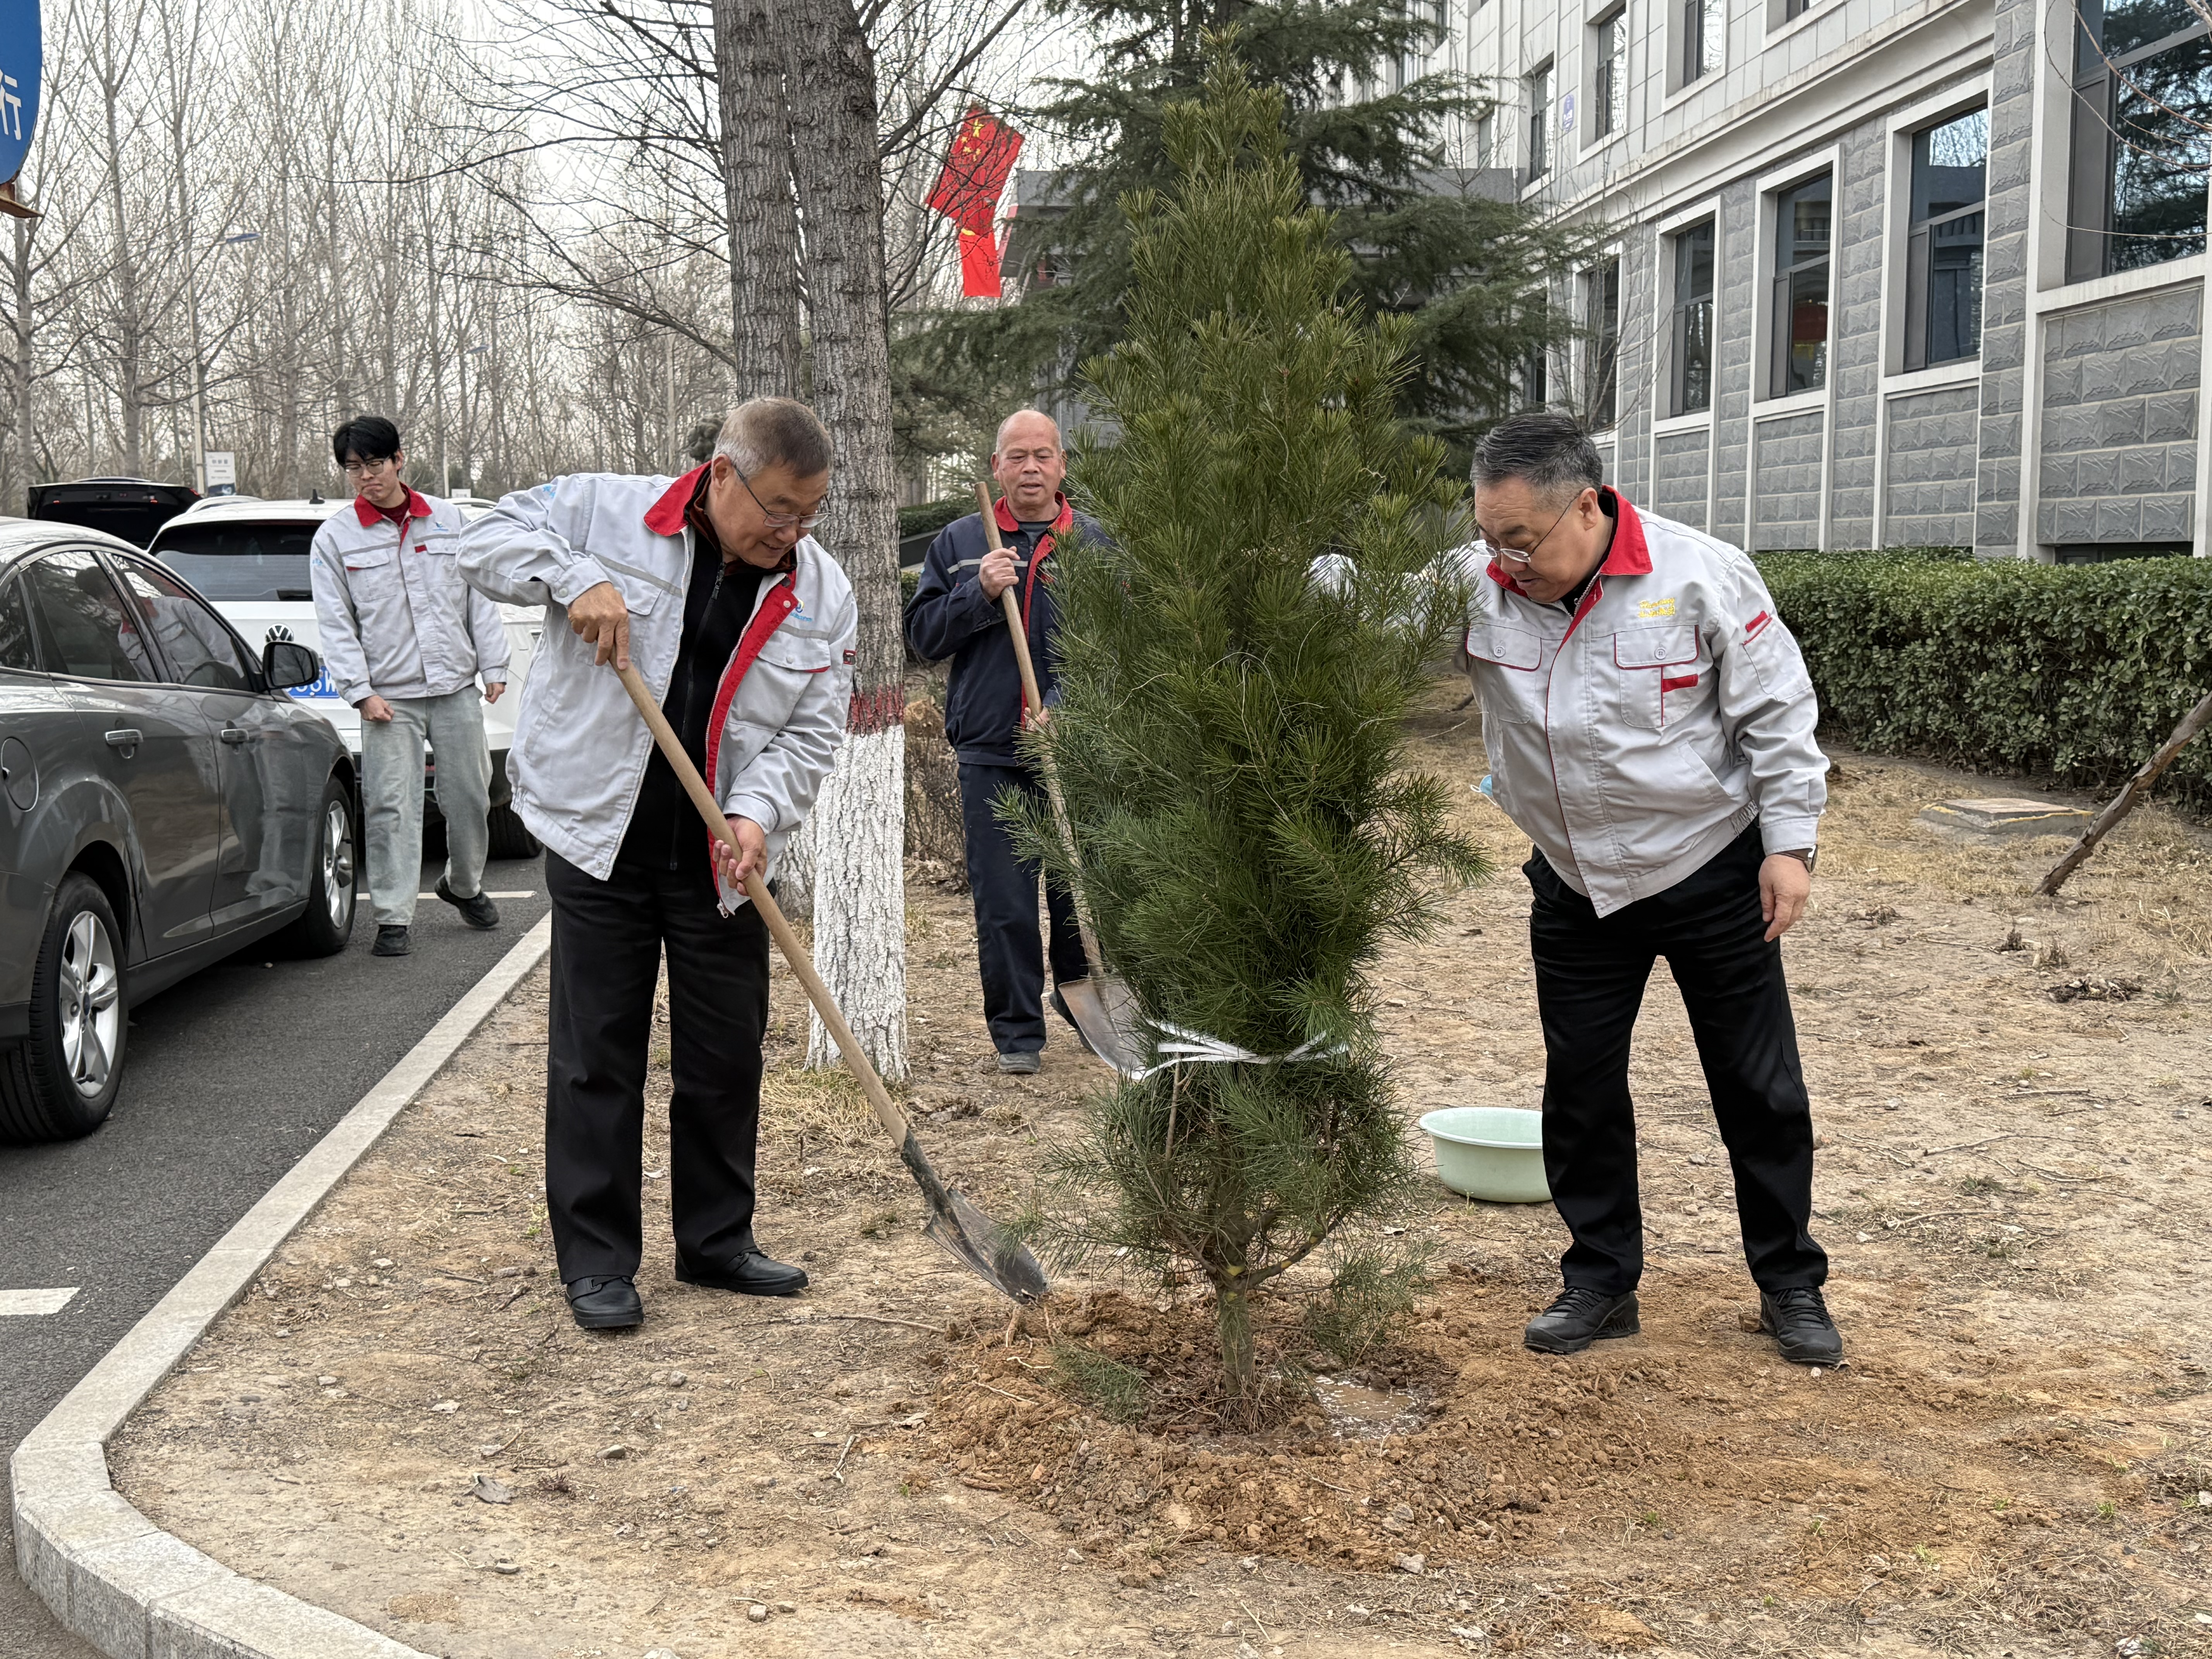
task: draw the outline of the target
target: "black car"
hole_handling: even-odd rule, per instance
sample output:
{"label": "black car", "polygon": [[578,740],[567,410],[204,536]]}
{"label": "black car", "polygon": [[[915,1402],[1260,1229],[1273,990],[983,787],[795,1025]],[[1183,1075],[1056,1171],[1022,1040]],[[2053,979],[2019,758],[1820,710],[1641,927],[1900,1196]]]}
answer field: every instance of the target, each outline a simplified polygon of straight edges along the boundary
{"label": "black car", "polygon": [[27,517],[100,530],[139,547],[148,547],[161,526],[202,498],[191,487],[131,477],[99,477],[33,485],[27,494]]}
{"label": "black car", "polygon": [[113,537],[64,525],[0,520],[0,1139],[49,1139],[88,1133],[108,1115],[122,1077],[130,1007],[203,966],[272,933],[298,954],[332,955],[351,933],[356,898],[355,763],[331,726],[282,693],[319,678],[316,653],[291,641],[270,641],[257,658],[228,623],[174,573]]}

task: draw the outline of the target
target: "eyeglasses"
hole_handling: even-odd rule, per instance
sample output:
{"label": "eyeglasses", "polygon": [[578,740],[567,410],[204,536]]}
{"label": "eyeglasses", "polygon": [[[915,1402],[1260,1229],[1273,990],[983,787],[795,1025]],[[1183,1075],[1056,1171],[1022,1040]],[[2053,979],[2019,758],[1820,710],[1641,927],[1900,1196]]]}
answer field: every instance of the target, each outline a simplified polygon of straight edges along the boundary
{"label": "eyeglasses", "polygon": [[760,510],[766,526],[774,529],[798,528],[803,532],[811,530],[819,523],[827,505],[826,498],[806,514],[779,514],[769,510],[751,488],[749,480],[732,465],[731,469]]}
{"label": "eyeglasses", "polygon": [[349,461],[342,464],[341,471],[349,477],[364,477],[381,471],[396,463],[396,458],[387,457],[375,459]]}
{"label": "eyeglasses", "polygon": [[1486,551],[1501,560],[1526,568],[1551,534],[1579,502],[1581,497],[1579,492],[1541,536],[1524,549],[1510,546],[1492,539],[1478,526],[1478,544]]}

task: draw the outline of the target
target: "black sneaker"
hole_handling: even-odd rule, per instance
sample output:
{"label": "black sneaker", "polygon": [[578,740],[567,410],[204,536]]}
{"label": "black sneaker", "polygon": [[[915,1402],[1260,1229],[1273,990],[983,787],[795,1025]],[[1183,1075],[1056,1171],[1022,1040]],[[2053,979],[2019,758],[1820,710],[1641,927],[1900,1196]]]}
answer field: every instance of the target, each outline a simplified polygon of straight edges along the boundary
{"label": "black sneaker", "polygon": [[1844,1362],[1844,1352],[1840,1336],[1819,1288],[1802,1287],[1760,1293],[1759,1328],[1775,1337],[1784,1359],[1796,1364],[1835,1366]]}
{"label": "black sneaker", "polygon": [[451,890],[447,878],[441,876],[434,890],[440,899],[458,909],[466,924],[479,930],[489,930],[498,926],[500,917],[496,906],[489,897],[482,892],[465,899],[458,896]]}
{"label": "black sneaker", "polygon": [[1026,1075],[1037,1073],[1041,1068],[1040,1056],[1036,1051],[1000,1051],[997,1057],[998,1070],[1002,1073]]}
{"label": "black sneaker", "polygon": [[403,957],[410,954],[411,946],[409,927],[385,925],[378,927],[371,953],[381,957]]}
{"label": "black sneaker", "polygon": [[1564,1289],[1544,1312],[1530,1322],[1524,1330],[1524,1346],[1533,1351],[1563,1355],[1583,1352],[1596,1341],[1638,1334],[1640,1331],[1639,1305],[1633,1291],[1615,1297],[1587,1287],[1571,1285]]}

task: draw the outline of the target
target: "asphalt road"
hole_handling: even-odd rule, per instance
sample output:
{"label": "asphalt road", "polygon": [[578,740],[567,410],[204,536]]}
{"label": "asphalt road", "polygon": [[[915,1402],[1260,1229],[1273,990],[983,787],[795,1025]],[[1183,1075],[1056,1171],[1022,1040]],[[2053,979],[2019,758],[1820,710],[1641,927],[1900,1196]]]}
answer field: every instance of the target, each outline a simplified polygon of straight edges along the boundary
{"label": "asphalt road", "polygon": [[[368,953],[374,930],[364,896],[348,950],[322,961],[282,960],[255,946],[161,994],[133,1012],[124,1085],[111,1121],[83,1141],[33,1147],[0,1146],[0,1290],[81,1287],[58,1314],[0,1316],[0,1494],[8,1454],[62,1396],[546,911],[541,860],[492,864],[483,882],[487,892],[530,892],[530,898],[499,898],[502,926],[478,933],[436,899],[419,902],[410,957],[378,959]],[[10,1659],[95,1659],[94,1650],[63,1631],[15,1575],[8,1506],[0,1501],[0,1653]],[[441,866],[427,864],[419,891],[431,891]]]}

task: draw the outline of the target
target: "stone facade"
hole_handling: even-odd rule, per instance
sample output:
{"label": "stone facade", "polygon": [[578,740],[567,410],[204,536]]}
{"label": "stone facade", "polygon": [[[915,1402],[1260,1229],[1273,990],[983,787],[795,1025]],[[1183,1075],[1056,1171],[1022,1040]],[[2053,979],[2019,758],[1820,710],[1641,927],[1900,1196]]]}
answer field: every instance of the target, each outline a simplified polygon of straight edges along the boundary
{"label": "stone facade", "polygon": [[2037,536],[2051,544],[2187,542],[2192,537],[2202,340],[2201,294],[2187,286],[2070,312],[2051,320],[2045,331],[2040,461],[2038,477]]}
{"label": "stone facade", "polygon": [[1972,546],[1976,524],[1975,495],[1980,394],[1978,386],[1968,384],[1894,397],[1887,404],[1885,520],[1881,541],[1887,546]]}
{"label": "stone facade", "polygon": [[1711,433],[1705,428],[1662,434],[1655,442],[1656,474],[1648,495],[1653,512],[1699,529],[1706,528]]}
{"label": "stone facade", "polygon": [[1753,550],[1810,549],[1821,546],[1821,476],[1826,416],[1817,410],[1754,422],[1753,527],[1750,544]]}
{"label": "stone facade", "polygon": [[[2202,370],[2205,259],[2183,246],[2174,263],[2086,276],[2069,264],[2072,0],[1811,0],[1792,18],[1778,0],[1722,0],[1726,43],[1717,69],[1680,86],[1680,3],[1627,0],[1625,124],[1617,134],[1589,131],[1599,0],[1522,0],[1449,9],[1449,40],[1425,69],[1456,70],[1523,98],[1530,69],[1548,63],[1558,107],[1540,179],[1526,171],[1531,110],[1499,108],[1485,165],[1515,172],[1512,194],[1559,222],[1604,225],[1621,264],[1617,418],[1602,440],[1610,476],[1638,502],[1752,549],[1923,544],[1970,546],[1982,556],[2090,557],[2198,545],[2197,459],[2212,393]],[[1915,136],[1985,110],[1978,356],[1921,368],[1912,337],[1935,313],[1908,314],[1931,264],[1911,270]],[[1825,170],[1832,181],[1825,385],[1782,402],[1771,384],[1778,306],[1774,289],[1783,195]],[[1710,410],[1680,416],[1672,341],[1677,237],[1710,219],[1715,229]],[[1553,401],[1577,409],[1577,364],[1564,352],[1547,379]]]}

